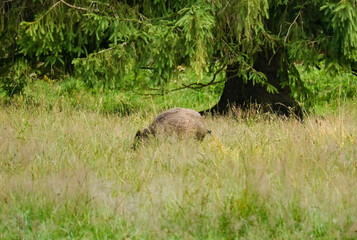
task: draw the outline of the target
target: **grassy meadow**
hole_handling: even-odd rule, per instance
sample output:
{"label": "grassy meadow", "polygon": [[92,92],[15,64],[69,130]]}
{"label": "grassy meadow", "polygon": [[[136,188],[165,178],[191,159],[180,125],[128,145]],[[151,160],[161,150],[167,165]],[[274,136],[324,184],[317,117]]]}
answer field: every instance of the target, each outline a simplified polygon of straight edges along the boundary
{"label": "grassy meadow", "polygon": [[[225,117],[206,117],[205,122],[213,134],[201,142],[172,138],[155,140],[134,151],[130,148],[136,131],[149,123],[161,109],[170,107],[176,103],[160,100],[163,104],[148,101],[140,110],[122,115],[107,111],[100,111],[99,103],[87,97],[84,102],[93,107],[84,107],[79,102],[85,95],[66,98],[57,96],[52,100],[38,89],[34,95],[29,91],[26,99],[19,97],[11,106],[4,104],[0,111],[0,239],[357,239],[357,105],[355,101],[340,101],[338,108],[321,116],[307,116],[303,125],[295,120],[252,114],[245,116],[237,112]],[[185,106],[201,110],[199,105],[190,106],[187,102]]]}

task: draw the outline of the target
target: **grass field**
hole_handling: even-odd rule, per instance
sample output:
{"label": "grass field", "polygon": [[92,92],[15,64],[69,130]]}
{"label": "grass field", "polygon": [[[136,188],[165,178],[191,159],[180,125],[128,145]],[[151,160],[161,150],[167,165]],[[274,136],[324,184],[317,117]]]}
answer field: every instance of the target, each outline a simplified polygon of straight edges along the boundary
{"label": "grass field", "polygon": [[150,142],[136,151],[130,150],[135,132],[149,123],[156,114],[155,106],[149,111],[141,111],[122,116],[53,104],[50,108],[13,106],[0,108],[0,239],[357,239],[357,105],[354,101],[341,104],[338,110],[323,117],[307,116],[304,125],[294,120],[286,120],[258,115],[244,117],[235,114],[225,117],[206,117],[205,122],[213,134],[207,137],[202,143],[189,140],[181,141],[174,138]]}

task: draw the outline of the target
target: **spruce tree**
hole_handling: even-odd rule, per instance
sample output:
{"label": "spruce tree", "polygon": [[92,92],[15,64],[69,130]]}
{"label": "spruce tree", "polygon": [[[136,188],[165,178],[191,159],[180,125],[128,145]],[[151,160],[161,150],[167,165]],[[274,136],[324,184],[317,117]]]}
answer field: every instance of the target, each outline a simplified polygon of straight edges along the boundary
{"label": "spruce tree", "polygon": [[[42,5],[34,10],[32,20],[22,22],[17,32],[16,54],[22,55],[35,62],[43,62],[44,66],[70,73],[77,72],[91,85],[99,82],[108,86],[115,86],[123,75],[148,69],[152,79],[159,85],[169,81],[182,65],[189,67],[195,71],[198,80],[206,73],[215,74],[226,71],[226,81],[223,93],[219,101],[211,110],[223,113],[233,105],[248,107],[252,103],[262,104],[264,108],[289,115],[292,111],[301,116],[301,110],[291,92],[291,88],[296,93],[304,94],[304,87],[296,67],[300,65],[305,68],[316,67],[331,71],[356,71],[357,53],[357,2],[353,0],[340,1],[316,0],[307,1],[297,0],[292,1],[284,0],[273,1],[263,0],[178,0],[151,1],[147,0],[120,1],[112,0],[101,1],[80,0],[27,0],[27,4]],[[10,42],[2,37],[3,50],[12,46]],[[8,16],[11,6],[7,5],[2,11]],[[23,1],[15,0],[11,2],[13,8]],[[214,78],[210,84],[214,84]]]}

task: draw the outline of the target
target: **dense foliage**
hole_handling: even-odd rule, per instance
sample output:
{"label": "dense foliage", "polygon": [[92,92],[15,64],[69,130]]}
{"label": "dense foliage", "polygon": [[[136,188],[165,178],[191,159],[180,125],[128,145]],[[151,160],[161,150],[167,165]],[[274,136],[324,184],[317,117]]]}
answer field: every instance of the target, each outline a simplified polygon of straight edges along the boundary
{"label": "dense foliage", "polygon": [[55,79],[64,74],[75,74],[91,87],[98,85],[113,88],[119,87],[125,76],[129,76],[131,81],[139,82],[146,78],[159,85],[172,80],[174,75],[187,68],[193,69],[197,76],[195,82],[199,82],[204,74],[224,70],[227,65],[239,64],[238,74],[248,80],[265,84],[270,92],[276,91],[275,87],[270,85],[265,75],[252,68],[258,53],[282,50],[281,67],[287,69],[288,76],[283,84],[287,84],[298,92],[303,90],[296,64],[308,67],[316,67],[336,71],[355,71],[357,59],[357,4],[356,0],[336,1],[288,1],[284,0],[274,1],[263,0],[245,1],[241,0],[231,1],[224,0],[214,1],[203,0],[127,1],[104,0],[100,1],[82,0],[65,1],[41,0],[15,0],[5,2],[0,6],[1,16],[1,62],[5,63],[2,72],[6,79],[14,79],[14,63],[20,61],[32,65],[39,76],[48,75]]}

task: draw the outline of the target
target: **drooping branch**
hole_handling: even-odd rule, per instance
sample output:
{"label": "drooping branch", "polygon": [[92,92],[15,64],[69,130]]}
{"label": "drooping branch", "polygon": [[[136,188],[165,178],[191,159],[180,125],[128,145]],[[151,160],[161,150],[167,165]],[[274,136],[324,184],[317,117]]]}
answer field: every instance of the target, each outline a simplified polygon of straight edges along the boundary
{"label": "drooping branch", "polygon": [[293,21],[290,25],[288,29],[287,33],[285,37],[284,42],[285,44],[287,41],[287,39],[289,35],[290,31],[292,27],[297,21],[298,18],[301,14],[301,9]]}
{"label": "drooping branch", "polygon": [[60,0],[60,2],[61,2],[67,6],[71,8],[72,8],[83,11],[91,11],[91,10],[86,8],[80,7],[75,6],[68,3],[63,0]]}
{"label": "drooping branch", "polygon": [[40,16],[40,18],[39,18],[35,21],[28,24],[36,24],[34,23],[39,22],[50,12],[58,5],[62,2],[60,1],[57,2],[48,9],[45,13]]}
{"label": "drooping branch", "polygon": [[226,79],[215,81],[218,74],[222,72],[225,68],[226,70],[226,65],[223,65],[222,67],[215,72],[211,81],[207,83],[199,83],[183,84],[179,87],[171,89],[165,90],[163,92],[161,88],[151,88],[148,90],[156,91],[162,91],[161,93],[144,93],[134,92],[140,95],[148,95],[146,96],[155,95],[161,95],[185,89],[189,89],[198,90],[202,89],[202,88],[218,84],[223,82],[227,80]]}
{"label": "drooping branch", "polygon": [[217,84],[223,82],[224,80],[219,81],[215,82],[215,80],[218,74],[222,72],[226,67],[226,65],[223,65],[220,69],[215,72],[213,77],[211,81],[207,83],[192,83],[187,85],[183,84],[182,85],[181,89],[186,88],[197,89],[201,89],[201,88]]}
{"label": "drooping branch", "polygon": [[296,24],[297,20],[299,17],[300,15],[301,17],[302,10],[305,6],[307,4],[307,0],[301,7],[297,15],[293,21],[290,25],[288,29],[287,33],[284,39],[284,43],[286,43],[289,35],[290,33],[290,31],[293,25]]}

